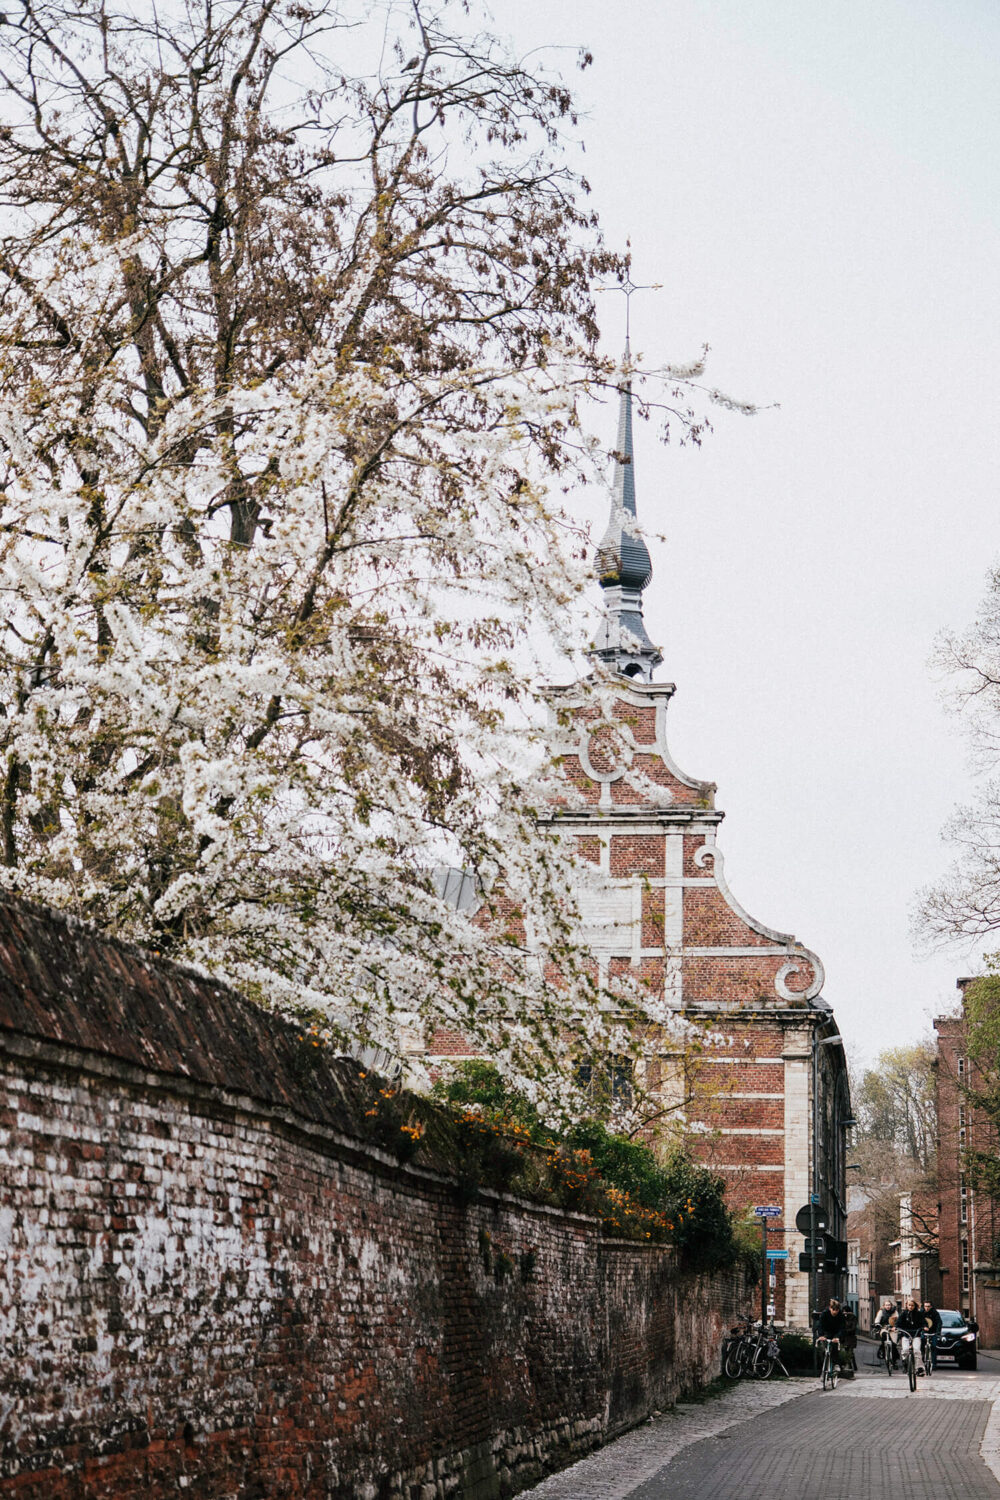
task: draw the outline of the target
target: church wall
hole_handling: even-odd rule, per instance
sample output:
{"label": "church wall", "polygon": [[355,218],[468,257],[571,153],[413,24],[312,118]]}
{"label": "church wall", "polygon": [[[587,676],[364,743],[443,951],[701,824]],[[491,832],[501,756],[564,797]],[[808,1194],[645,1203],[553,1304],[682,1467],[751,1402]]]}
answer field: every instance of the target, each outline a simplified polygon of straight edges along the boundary
{"label": "church wall", "polygon": [[[572,723],[561,728],[570,787],[553,820],[575,837],[578,850],[607,877],[606,917],[615,911],[617,926],[605,927],[599,951],[608,978],[637,975],[726,1040],[713,1042],[700,1069],[701,1083],[688,1112],[697,1154],[726,1180],[729,1204],[738,1212],[764,1203],[782,1208],[781,1227],[792,1228],[797,1210],[809,1199],[812,1170],[811,1041],[814,1029],[833,1031],[828,1012],[811,1005],[823,979],[819,961],[791,937],[758,924],[736,905],[725,883],[715,834],[722,815],[715,810],[713,784],[686,778],[670,760],[665,730],[672,685],[633,681],[607,690],[604,717],[627,728],[619,745],[591,729],[597,710],[583,705],[572,720],[572,695],[555,695],[562,711],[570,707]],[[779,1320],[803,1325],[808,1315],[807,1277],[797,1269],[803,1238],[793,1231],[771,1242],[790,1251],[788,1262],[776,1268],[775,1300]],[[824,1132],[820,1181],[829,1183],[831,1216],[839,1212],[836,1156]],[[640,895],[629,923],[622,895],[638,883]],[[596,899],[587,893],[588,913]],[[618,936],[608,945],[607,930]]]}
{"label": "church wall", "polygon": [[[789,1251],[788,1262],[777,1267],[774,1301],[778,1320],[801,1326],[808,1322],[809,1297],[806,1274],[797,1269],[804,1238],[793,1229],[796,1211],[809,1200],[812,1180],[812,1039],[835,1030],[829,1009],[813,1004],[824,979],[818,958],[789,935],[773,931],[743,912],[726,885],[716,833],[723,816],[714,806],[714,784],[687,778],[670,759],[666,738],[666,714],[673,686],[633,681],[607,687],[602,711],[569,690],[554,691],[553,742],[562,747],[566,792],[554,797],[551,820],[604,880],[603,892],[581,886],[582,940],[594,953],[595,974],[604,982],[635,977],[714,1033],[687,1113],[696,1153],[726,1180],[729,1205],[738,1213],[762,1204],[780,1206],[785,1233],[772,1244]],[[819,1134],[818,1182],[832,1230],[843,1239],[844,1188],[838,1124],[831,1120]],[[468,1055],[461,1038],[438,1032],[428,1046],[435,1057]],[[843,1058],[823,1050],[821,1071],[844,1069]],[[652,1042],[647,1068],[652,1087],[661,1072]],[[819,1292],[835,1291],[834,1282],[820,1281]],[[668,1069],[663,1075],[666,1100],[671,1087]],[[837,1095],[846,1108],[846,1084]]]}

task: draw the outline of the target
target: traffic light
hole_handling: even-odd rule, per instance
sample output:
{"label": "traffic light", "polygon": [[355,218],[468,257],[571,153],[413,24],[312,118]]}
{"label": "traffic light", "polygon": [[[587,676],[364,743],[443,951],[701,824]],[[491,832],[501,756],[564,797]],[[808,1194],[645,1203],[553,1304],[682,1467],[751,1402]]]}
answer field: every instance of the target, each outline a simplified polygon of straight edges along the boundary
{"label": "traffic light", "polygon": [[[815,1242],[816,1262],[816,1271],[828,1274],[836,1274],[847,1271],[847,1241],[835,1239],[832,1235],[824,1233],[816,1236]],[[807,1237],[804,1246],[804,1250],[799,1257],[799,1270],[804,1271],[813,1270],[813,1241]]]}

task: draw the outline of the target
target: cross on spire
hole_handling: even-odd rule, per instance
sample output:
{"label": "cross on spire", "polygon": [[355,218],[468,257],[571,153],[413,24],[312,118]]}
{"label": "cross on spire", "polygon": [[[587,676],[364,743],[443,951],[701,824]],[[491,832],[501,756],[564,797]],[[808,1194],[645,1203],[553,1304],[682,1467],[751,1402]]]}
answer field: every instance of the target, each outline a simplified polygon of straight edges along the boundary
{"label": "cross on spire", "polygon": [[630,307],[632,295],[645,290],[657,290],[662,289],[662,284],[658,283],[650,284],[637,284],[632,281],[630,266],[625,272],[624,278],[617,283],[595,288],[597,292],[620,292],[624,294],[626,301],[626,326],[625,357],[628,358],[630,353]]}

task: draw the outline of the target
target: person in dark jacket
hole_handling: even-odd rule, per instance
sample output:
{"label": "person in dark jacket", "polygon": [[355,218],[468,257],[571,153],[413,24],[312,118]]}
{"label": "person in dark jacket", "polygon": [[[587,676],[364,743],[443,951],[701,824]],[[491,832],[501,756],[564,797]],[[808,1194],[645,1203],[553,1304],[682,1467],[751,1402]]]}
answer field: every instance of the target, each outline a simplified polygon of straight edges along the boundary
{"label": "person in dark jacket", "polygon": [[833,1355],[839,1362],[841,1348],[847,1333],[847,1321],[838,1299],[831,1298],[827,1307],[820,1316],[818,1326],[818,1337],[829,1341]]}
{"label": "person in dark jacket", "polygon": [[[919,1364],[922,1340],[925,1332],[925,1324],[923,1311],[915,1299],[909,1297],[899,1315],[897,1325],[901,1333],[900,1346],[901,1357],[905,1362],[911,1341],[914,1346],[915,1356]],[[923,1372],[918,1367],[918,1374]]]}
{"label": "person in dark jacket", "polygon": [[932,1371],[936,1369],[937,1357],[937,1340],[942,1328],[942,1321],[938,1311],[929,1300],[925,1300],[922,1309],[926,1334],[930,1342]]}

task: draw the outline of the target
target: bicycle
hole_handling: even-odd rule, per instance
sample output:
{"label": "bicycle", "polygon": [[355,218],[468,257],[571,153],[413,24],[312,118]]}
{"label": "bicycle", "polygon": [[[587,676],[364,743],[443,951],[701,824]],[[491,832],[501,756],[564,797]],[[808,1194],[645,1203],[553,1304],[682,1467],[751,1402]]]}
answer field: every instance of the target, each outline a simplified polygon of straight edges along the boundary
{"label": "bicycle", "polygon": [[784,1370],[780,1357],[777,1331],[772,1323],[761,1327],[758,1333],[752,1359],[751,1372],[756,1379],[768,1379],[777,1365]]}
{"label": "bicycle", "polygon": [[929,1378],[933,1372],[933,1351],[931,1339],[925,1336],[922,1340],[922,1365],[925,1376]]}
{"label": "bicycle", "polygon": [[910,1391],[915,1393],[917,1386],[917,1363],[913,1337],[910,1337],[902,1360],[904,1369],[907,1375]]}
{"label": "bicycle", "polygon": [[750,1356],[749,1340],[752,1323],[749,1318],[738,1319],[738,1324],[731,1328],[729,1337],[724,1341],[722,1362],[723,1372],[729,1379],[738,1379],[748,1373]]}
{"label": "bicycle", "polygon": [[888,1333],[881,1334],[877,1357],[879,1362],[884,1363],[887,1376],[892,1376],[895,1357],[895,1353],[892,1341]]}
{"label": "bicycle", "polygon": [[768,1379],[777,1366],[788,1377],[788,1372],[780,1358],[778,1335],[773,1323],[755,1323],[749,1318],[742,1318],[731,1330],[723,1344],[722,1355],[722,1368],[724,1375],[731,1379],[749,1378]]}
{"label": "bicycle", "polygon": [[840,1373],[839,1362],[839,1346],[835,1355],[835,1344],[829,1339],[821,1335],[815,1342],[823,1342],[825,1346],[821,1378],[822,1389],[826,1391],[828,1389],[835,1390]]}

